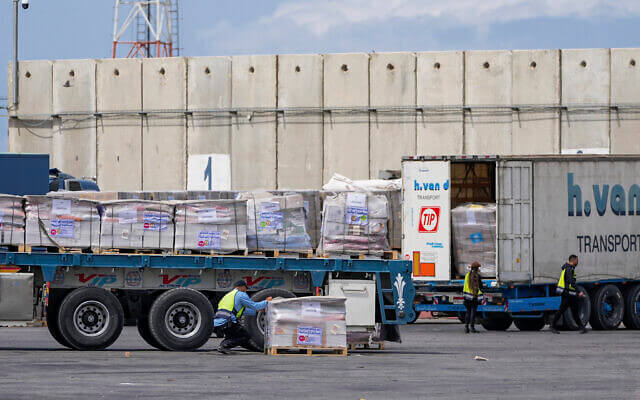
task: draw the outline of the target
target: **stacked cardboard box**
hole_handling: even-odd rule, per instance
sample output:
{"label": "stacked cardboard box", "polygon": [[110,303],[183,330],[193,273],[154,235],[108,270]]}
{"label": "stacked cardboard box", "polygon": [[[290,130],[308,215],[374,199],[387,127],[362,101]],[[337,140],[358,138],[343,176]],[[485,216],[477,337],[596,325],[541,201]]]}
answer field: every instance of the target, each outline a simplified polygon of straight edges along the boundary
{"label": "stacked cardboard box", "polygon": [[46,196],[26,196],[25,208],[26,214],[26,245],[35,246],[45,246],[69,248],[80,248],[84,249],[92,247],[98,243],[100,230],[100,216],[95,201],[73,198]]}
{"label": "stacked cardboard box", "polygon": [[175,250],[188,250],[211,251],[224,254],[247,249],[246,237],[247,215],[247,202],[239,200],[197,200],[193,201],[182,201],[175,204]]}
{"label": "stacked cardboard box", "polygon": [[481,264],[480,273],[482,277],[496,277],[496,204],[464,204],[453,209],[452,214],[454,261],[457,274],[463,276],[468,272],[470,265],[477,260]]}
{"label": "stacked cardboard box", "polygon": [[98,249],[146,249],[173,250],[174,228],[174,206],[168,203],[140,200],[119,200],[100,203],[102,221],[99,238],[97,245]]}
{"label": "stacked cardboard box", "polygon": [[323,205],[322,234],[318,251],[322,256],[342,255],[358,255],[363,254],[380,256],[385,251],[389,250],[387,235],[388,231],[389,209],[386,195],[378,195],[368,192],[338,192],[326,196]]}
{"label": "stacked cardboard box", "polygon": [[3,245],[16,246],[23,245],[25,241],[25,214],[23,208],[23,201],[22,197],[2,194],[0,197],[0,244]]}
{"label": "stacked cardboard box", "polygon": [[238,194],[238,200],[247,200],[247,246],[250,251],[276,250],[285,251],[312,251],[310,238],[306,231],[304,203],[303,197],[299,194],[294,194],[278,196],[267,192],[242,192]]}
{"label": "stacked cardboard box", "polygon": [[299,297],[286,299],[276,299],[269,303],[266,313],[266,330],[265,345],[266,349],[279,347],[300,348],[346,348],[347,344],[345,297]]}

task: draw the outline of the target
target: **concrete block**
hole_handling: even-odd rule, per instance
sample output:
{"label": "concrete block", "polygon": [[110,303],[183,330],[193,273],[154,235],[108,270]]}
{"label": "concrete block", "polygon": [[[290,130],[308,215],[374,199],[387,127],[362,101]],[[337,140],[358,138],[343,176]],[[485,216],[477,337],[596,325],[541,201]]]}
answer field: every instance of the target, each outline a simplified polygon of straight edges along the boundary
{"label": "concrete block", "polygon": [[[560,105],[560,50],[525,50],[512,52],[512,105]],[[512,132],[512,154],[558,154],[560,150],[560,111],[552,109],[545,111],[528,111],[526,107],[521,107],[519,111],[515,111],[513,115]]]}
{"label": "concrete block", "polygon": [[611,153],[616,154],[640,154],[640,110],[625,109],[624,104],[638,104],[640,100],[640,49],[634,49],[611,49],[611,105],[619,105],[618,112],[612,111],[611,116]]}
{"label": "concrete block", "polygon": [[[184,58],[158,58],[143,60],[142,65],[143,93],[142,98],[142,110],[149,113],[143,117],[142,144],[142,190],[158,191],[163,190],[184,190],[186,186],[186,123],[184,113],[171,111],[186,110],[186,62]],[[160,114],[153,111],[165,110]]]}
{"label": "concrete block", "polygon": [[[463,154],[463,123],[462,112],[464,89],[464,54],[461,50],[453,52],[427,52],[417,53],[416,81],[417,89],[417,106],[425,106],[425,111],[417,115],[417,155],[450,155]],[[428,106],[436,106],[446,108],[442,111],[429,111]]]}
{"label": "concrete block", "polygon": [[491,108],[491,106],[507,106],[511,105],[512,71],[512,62],[511,51],[471,51],[465,53],[465,105],[473,109],[465,117],[465,135],[464,150],[466,154],[511,154],[511,134],[512,116],[510,110]]}
{"label": "concrete block", "polygon": [[[369,119],[368,112],[351,113],[337,110],[324,115],[324,164],[323,181],[327,182],[334,173],[339,173],[353,179],[369,179]],[[366,109],[369,105],[369,54],[326,54],[324,58],[324,106],[333,108],[358,106]]]}
{"label": "concrete block", "polygon": [[[231,57],[195,57],[187,59],[188,74],[187,95],[188,102],[187,107],[191,111],[200,110],[229,109],[231,105]],[[231,119],[229,113],[202,113],[196,112],[187,117],[187,133],[188,155],[197,154],[230,154]]]}
{"label": "concrete block", "polygon": [[323,183],[323,116],[316,110],[322,108],[323,101],[323,60],[321,55],[279,55],[278,60],[278,108],[315,108],[316,111],[296,111],[286,112],[278,116],[277,137],[278,154],[277,161],[277,176],[278,188],[287,189],[297,189],[320,188]]}
{"label": "concrete block", "polygon": [[[568,112],[563,113],[561,121],[561,152],[574,152],[581,149],[584,153],[608,153],[610,149],[609,126],[609,112],[608,108],[610,96],[610,49],[581,49],[579,50],[561,50],[562,92],[562,104],[568,107]],[[595,110],[584,111],[573,109],[571,105],[586,105],[603,106],[600,110]]]}
{"label": "concrete block", "polygon": [[60,116],[53,119],[52,158],[51,165],[65,172],[77,177],[96,177],[96,121],[92,114],[96,112],[96,62],[92,60],[62,60],[53,62],[53,113]]}
{"label": "concrete block", "polygon": [[142,68],[140,60],[130,59],[104,59],[97,61],[96,78],[97,111],[105,114],[97,120],[97,173],[98,183],[102,190],[117,191],[133,191],[142,189],[142,128],[141,117],[136,115],[110,115],[109,112],[125,110],[131,112],[141,111],[142,107]]}
{"label": "concrete block", "polygon": [[277,184],[276,179],[276,116],[274,111],[260,112],[242,111],[243,108],[260,108],[273,110],[276,106],[276,81],[277,77],[276,56],[238,56],[232,58],[232,107],[240,110],[235,118],[232,118],[232,138],[231,142],[232,166],[232,189],[239,190],[258,189],[275,189]]}
{"label": "concrete block", "polygon": [[19,119],[9,119],[8,152],[19,152],[51,154],[52,122],[51,116],[52,112],[52,61],[19,61],[19,80],[18,84],[19,96],[19,104],[14,109],[13,102],[13,72],[12,63],[9,63],[7,71],[8,75],[8,94],[9,116],[18,116]]}
{"label": "concrete block", "polygon": [[[393,111],[380,111],[370,114],[370,177],[377,179],[380,170],[401,170],[401,157],[416,154],[416,119],[415,114],[412,110],[403,112]],[[370,101],[371,107],[416,106],[416,57],[414,53],[373,53],[370,57],[370,71],[369,75]]]}

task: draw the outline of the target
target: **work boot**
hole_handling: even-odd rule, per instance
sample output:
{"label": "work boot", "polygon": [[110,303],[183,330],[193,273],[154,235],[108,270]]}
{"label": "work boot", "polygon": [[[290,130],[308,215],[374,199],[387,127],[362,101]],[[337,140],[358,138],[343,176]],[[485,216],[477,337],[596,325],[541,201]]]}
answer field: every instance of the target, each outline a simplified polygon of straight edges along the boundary
{"label": "work boot", "polygon": [[550,325],[550,329],[552,333],[557,334],[561,333],[554,327],[556,326]]}
{"label": "work boot", "polygon": [[581,335],[582,334],[584,334],[588,333],[588,331],[586,327],[582,327],[580,330]]}
{"label": "work boot", "polygon": [[230,355],[231,353],[230,349],[223,346],[219,346],[217,349],[218,352],[225,355]]}
{"label": "work boot", "polygon": [[478,332],[473,325],[472,325],[470,329],[471,332],[474,333],[478,333]]}
{"label": "work boot", "polygon": [[465,334],[468,334],[470,332],[469,327],[469,325],[465,325]]}

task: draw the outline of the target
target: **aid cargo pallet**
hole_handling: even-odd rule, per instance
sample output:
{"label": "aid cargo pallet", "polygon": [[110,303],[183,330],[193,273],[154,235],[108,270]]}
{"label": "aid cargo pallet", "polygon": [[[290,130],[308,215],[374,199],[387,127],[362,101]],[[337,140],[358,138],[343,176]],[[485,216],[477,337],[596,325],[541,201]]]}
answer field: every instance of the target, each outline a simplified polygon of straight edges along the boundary
{"label": "aid cargo pallet", "polygon": [[279,347],[273,347],[265,349],[265,355],[282,355],[305,356],[347,356],[348,349],[340,347],[304,347],[283,346]]}

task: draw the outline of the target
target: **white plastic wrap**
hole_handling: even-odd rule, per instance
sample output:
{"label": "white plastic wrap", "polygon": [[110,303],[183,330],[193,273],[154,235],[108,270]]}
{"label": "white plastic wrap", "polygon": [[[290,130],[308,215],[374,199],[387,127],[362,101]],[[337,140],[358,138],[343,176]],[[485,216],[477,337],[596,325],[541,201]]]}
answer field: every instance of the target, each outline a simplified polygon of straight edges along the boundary
{"label": "white plastic wrap", "polygon": [[174,235],[174,206],[168,203],[139,200],[120,200],[100,203],[102,221],[98,244],[99,249],[143,249],[172,250]]}
{"label": "white plastic wrap", "polygon": [[318,347],[331,348],[346,348],[347,344],[345,297],[333,297],[311,296],[286,299],[277,299],[269,303],[266,312],[266,325],[265,344],[266,348],[279,347],[308,348]]}
{"label": "white plastic wrap", "polygon": [[23,201],[22,197],[2,194],[0,197],[0,245],[16,246],[23,245],[25,241],[25,214],[23,208]]}
{"label": "white plastic wrap", "polygon": [[89,200],[49,196],[25,196],[26,226],[26,244],[32,246],[39,246],[87,249],[96,246],[99,240],[100,224],[100,217],[97,207],[97,202]]}
{"label": "white plastic wrap", "polygon": [[454,260],[457,274],[462,276],[466,274],[474,261],[478,261],[481,265],[480,272],[481,277],[490,278],[496,276],[496,204],[465,204],[452,209],[452,217],[454,256]]}
{"label": "white plastic wrap", "polygon": [[387,239],[389,214],[389,208],[386,196],[373,194],[369,192],[338,192],[338,193],[326,195],[323,206],[322,233],[318,251],[321,255],[326,256],[345,254],[350,255],[366,254],[379,256],[385,251],[389,251],[389,244]]}
{"label": "white plastic wrap", "polygon": [[175,215],[175,250],[186,250],[209,251],[223,254],[247,249],[246,237],[247,215],[247,202],[240,200],[196,200],[194,201],[183,201],[176,204]]}

